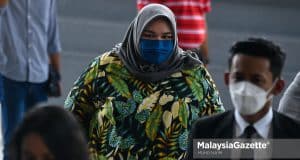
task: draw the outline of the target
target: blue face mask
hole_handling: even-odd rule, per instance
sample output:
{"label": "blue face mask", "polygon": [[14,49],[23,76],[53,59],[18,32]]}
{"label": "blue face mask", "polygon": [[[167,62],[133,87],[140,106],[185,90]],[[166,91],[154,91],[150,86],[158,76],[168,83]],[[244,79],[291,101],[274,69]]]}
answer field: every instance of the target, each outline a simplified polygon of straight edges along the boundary
{"label": "blue face mask", "polygon": [[174,40],[157,40],[141,39],[140,42],[140,50],[142,58],[146,61],[152,64],[160,64],[164,62],[170,57],[173,52],[174,42]]}

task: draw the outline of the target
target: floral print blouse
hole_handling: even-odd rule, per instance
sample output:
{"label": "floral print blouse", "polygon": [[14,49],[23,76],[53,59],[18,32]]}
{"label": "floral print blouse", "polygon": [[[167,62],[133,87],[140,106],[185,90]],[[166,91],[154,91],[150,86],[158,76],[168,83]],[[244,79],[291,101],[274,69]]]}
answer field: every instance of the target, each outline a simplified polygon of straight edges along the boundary
{"label": "floral print blouse", "polygon": [[116,54],[112,52],[107,52],[93,60],[89,66],[75,83],[65,102],[65,106],[73,113],[82,125],[89,140],[89,150],[91,155],[91,159],[150,159],[182,159],[186,156],[188,134],[192,124],[197,118],[224,111],[220,97],[213,80],[204,66],[200,65],[192,69],[180,71],[171,75],[167,79],[154,83],[148,82],[146,83],[137,79],[129,72]]}

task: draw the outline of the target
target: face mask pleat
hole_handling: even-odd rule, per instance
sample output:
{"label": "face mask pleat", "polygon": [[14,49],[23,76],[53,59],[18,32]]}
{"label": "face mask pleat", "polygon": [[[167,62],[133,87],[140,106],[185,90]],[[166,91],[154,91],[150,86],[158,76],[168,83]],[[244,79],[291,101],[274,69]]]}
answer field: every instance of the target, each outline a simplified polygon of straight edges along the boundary
{"label": "face mask pleat", "polygon": [[172,54],[174,46],[174,40],[155,40],[141,39],[140,42],[140,49],[141,57],[146,61],[149,63],[154,64],[159,64],[165,62]]}
{"label": "face mask pleat", "polygon": [[272,95],[268,97],[267,97],[269,93],[273,88],[276,82],[275,80],[275,82],[271,88],[267,91],[251,83],[246,81],[241,81],[243,82],[234,83],[230,83],[229,87],[230,93],[231,98],[234,106],[242,115],[252,115],[256,113],[262,109],[263,108],[267,101],[271,100],[273,96]]}

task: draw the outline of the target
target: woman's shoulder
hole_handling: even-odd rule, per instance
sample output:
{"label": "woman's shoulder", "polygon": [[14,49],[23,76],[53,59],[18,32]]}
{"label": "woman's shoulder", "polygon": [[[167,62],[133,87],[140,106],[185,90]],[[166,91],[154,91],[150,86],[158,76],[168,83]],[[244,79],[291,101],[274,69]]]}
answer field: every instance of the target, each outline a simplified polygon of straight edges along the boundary
{"label": "woman's shoulder", "polygon": [[189,75],[192,76],[190,75],[200,74],[204,72],[208,72],[207,71],[203,64],[197,64],[192,67],[190,68],[184,68],[179,71],[185,74],[185,75]]}
{"label": "woman's shoulder", "polygon": [[115,64],[124,66],[123,65],[123,64],[121,60],[117,54],[117,53],[110,51],[103,53],[100,55],[94,58],[91,63],[90,67],[93,66],[105,66],[109,64]]}

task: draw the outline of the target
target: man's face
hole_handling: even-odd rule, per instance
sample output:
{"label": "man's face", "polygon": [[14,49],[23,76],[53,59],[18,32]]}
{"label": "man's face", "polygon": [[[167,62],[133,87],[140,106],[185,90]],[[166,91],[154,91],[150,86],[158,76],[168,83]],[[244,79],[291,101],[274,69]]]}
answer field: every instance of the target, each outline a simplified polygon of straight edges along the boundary
{"label": "man's face", "polygon": [[[236,54],[232,60],[232,65],[229,72],[225,74],[225,82],[227,85],[240,82],[245,81],[249,82],[264,90],[269,92],[268,96],[273,95],[278,95],[282,90],[284,86],[284,81],[280,79],[275,81],[270,70],[271,65],[269,60],[265,58],[245,55],[240,54]],[[248,105],[253,105],[252,103],[245,105],[246,104],[241,105],[238,103],[234,106],[239,110],[242,115],[244,119],[250,123],[253,123],[262,118],[268,112],[271,105],[271,101],[267,101],[263,106],[259,106],[264,104],[257,103],[262,101],[260,101],[255,101],[255,107],[250,110],[245,108],[245,106],[248,107]],[[244,102],[239,99],[234,102]],[[241,95],[239,98],[243,98]],[[260,92],[256,94],[261,94]],[[261,107],[263,108],[256,108]]]}
{"label": "man's face", "polygon": [[269,90],[272,86],[273,82],[273,78],[272,74],[270,70],[270,64],[269,60],[265,58],[252,56],[238,54],[233,57],[232,64],[228,77],[229,79],[229,83],[236,83],[242,81],[247,81],[265,90],[265,91]]}

